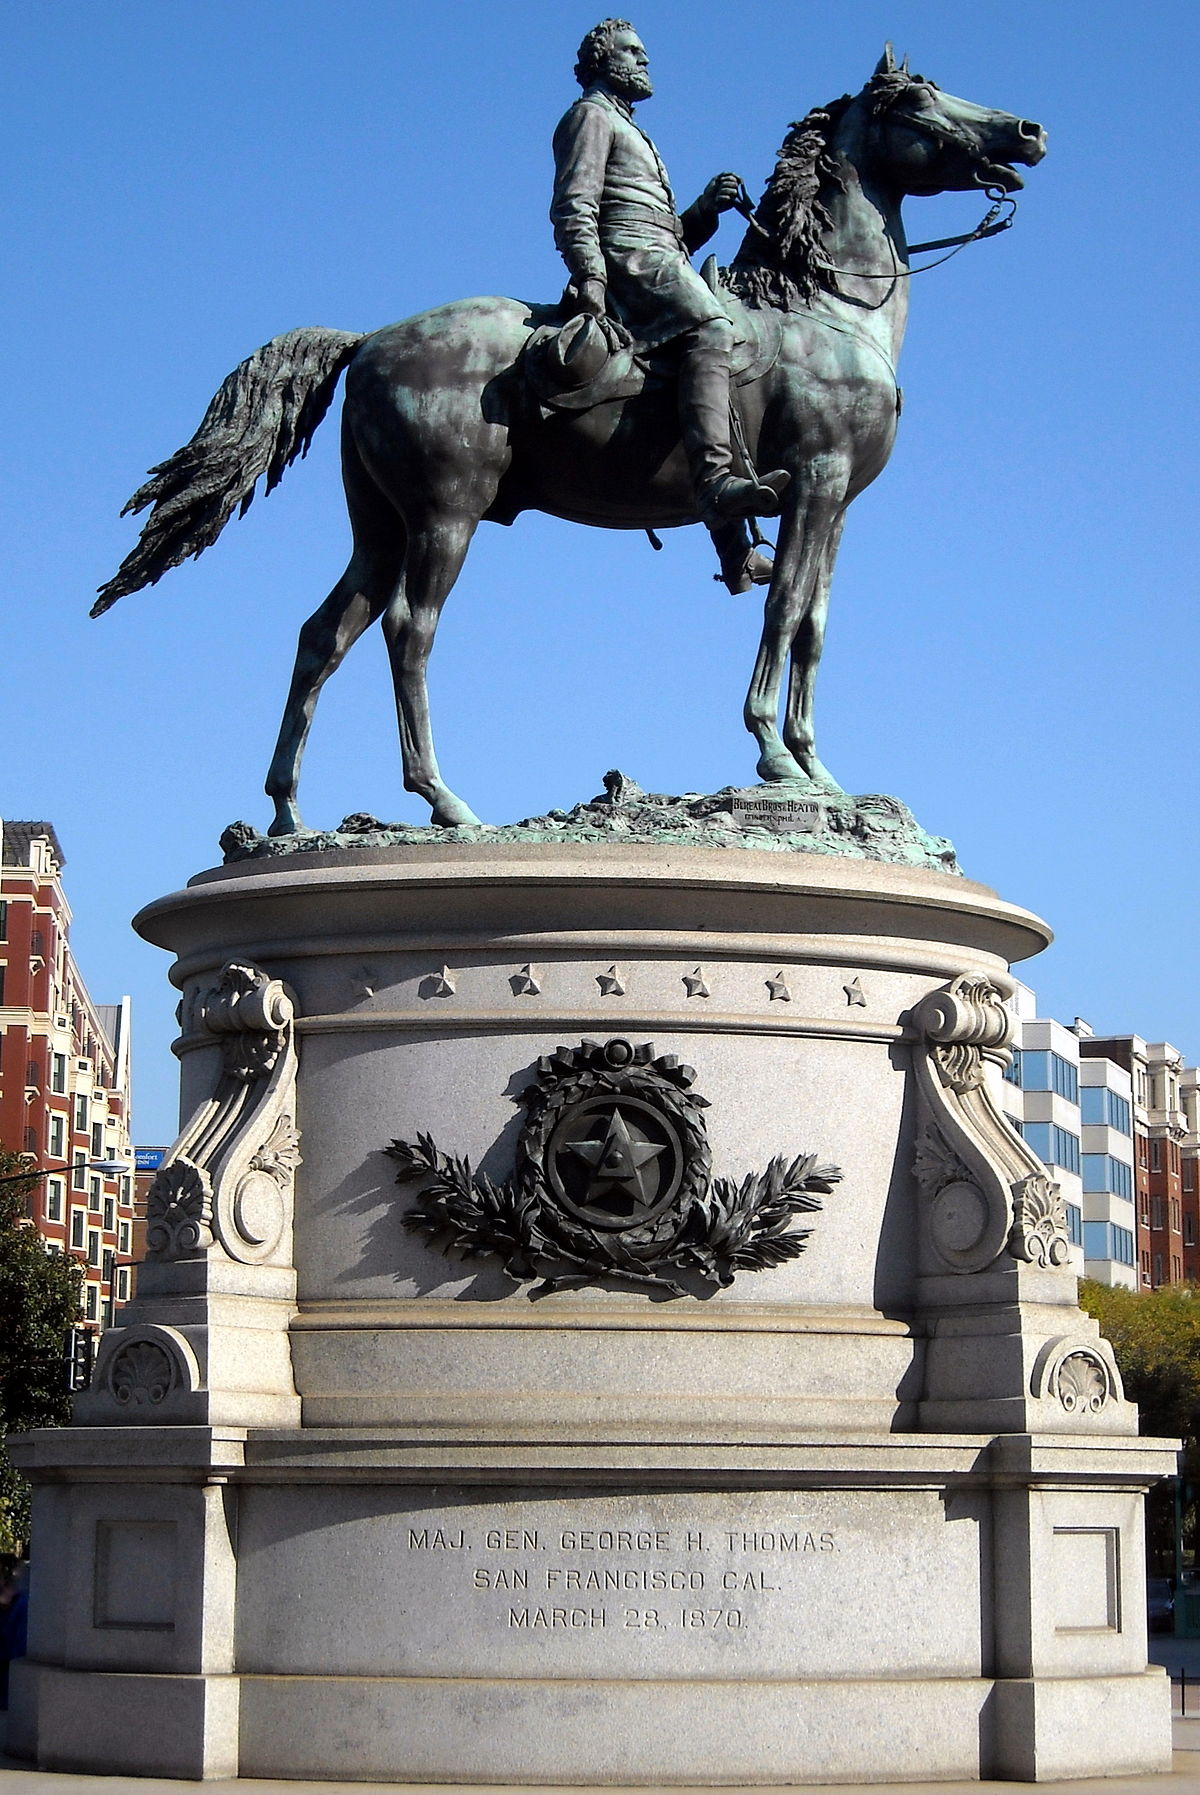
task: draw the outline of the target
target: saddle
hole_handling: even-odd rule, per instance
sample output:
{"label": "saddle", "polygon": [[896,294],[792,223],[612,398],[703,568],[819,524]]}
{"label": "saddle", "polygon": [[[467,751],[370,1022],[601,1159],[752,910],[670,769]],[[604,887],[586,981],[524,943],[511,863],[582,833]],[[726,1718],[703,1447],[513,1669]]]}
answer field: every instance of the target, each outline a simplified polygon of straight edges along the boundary
{"label": "saddle", "polygon": [[[670,344],[649,350],[635,341],[622,346],[605,321],[577,313],[562,324],[543,324],[533,331],[517,364],[527,390],[543,412],[587,410],[599,404],[623,400],[639,394],[647,384],[674,383],[677,363]],[[774,310],[752,310],[720,285],[715,257],[708,257],[700,273],[719,296],[734,325],[735,339],[730,368],[733,385],[742,387],[758,379],[773,366],[779,354],[783,320]]]}

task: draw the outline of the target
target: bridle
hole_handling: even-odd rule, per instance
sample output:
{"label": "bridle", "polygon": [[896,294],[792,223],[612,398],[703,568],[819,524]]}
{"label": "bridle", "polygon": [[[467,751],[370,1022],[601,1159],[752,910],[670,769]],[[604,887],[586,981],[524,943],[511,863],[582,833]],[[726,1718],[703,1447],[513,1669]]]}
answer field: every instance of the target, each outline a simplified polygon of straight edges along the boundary
{"label": "bridle", "polygon": [[[969,245],[997,235],[1010,228],[1015,220],[1017,200],[1000,186],[993,184],[983,189],[992,205],[972,232],[907,246],[909,255],[945,250],[950,252],[918,268],[893,266],[889,271],[869,272],[839,268],[826,263],[821,264],[823,271],[830,274],[870,280],[899,280],[932,270],[943,265]],[[913,83],[909,82],[875,107],[872,122],[876,132],[886,119],[964,155],[969,163],[979,159],[970,140],[959,127],[934,118],[896,112],[897,105]],[[754,215],[753,203],[743,183],[736,208],[758,233],[771,241],[771,236]]]}

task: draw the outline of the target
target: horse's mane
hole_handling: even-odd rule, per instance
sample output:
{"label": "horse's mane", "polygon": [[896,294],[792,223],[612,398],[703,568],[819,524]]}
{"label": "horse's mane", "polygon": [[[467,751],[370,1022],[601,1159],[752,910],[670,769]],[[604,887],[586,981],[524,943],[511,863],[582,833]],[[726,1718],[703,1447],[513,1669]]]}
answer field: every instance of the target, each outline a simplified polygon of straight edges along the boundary
{"label": "horse's mane", "polygon": [[[824,254],[824,239],[833,222],[827,206],[832,192],[845,186],[831,150],[832,138],[857,96],[848,94],[815,109],[790,126],[754,217],[766,236],[751,225],[732,264],[724,273],[724,283],[735,295],[752,307],[768,306],[786,310],[797,303],[810,303],[822,288],[829,289],[834,281]],[[873,113],[885,110],[912,79],[898,71],[875,74],[861,96]]]}

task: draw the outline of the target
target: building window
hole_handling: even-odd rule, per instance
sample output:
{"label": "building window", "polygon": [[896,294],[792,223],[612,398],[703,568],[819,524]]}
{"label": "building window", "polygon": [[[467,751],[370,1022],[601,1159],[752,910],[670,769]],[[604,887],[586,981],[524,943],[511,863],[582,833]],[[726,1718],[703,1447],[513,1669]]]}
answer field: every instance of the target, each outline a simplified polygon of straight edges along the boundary
{"label": "building window", "polygon": [[1080,1172],[1080,1145],[1078,1137],[1056,1124],[1041,1122],[1026,1122],[1022,1129],[1025,1138],[1033,1149],[1045,1163],[1058,1166],[1075,1174]]}
{"label": "building window", "polygon": [[86,1154],[82,1151],[76,1151],[73,1157],[72,1188],[80,1191],[87,1189]]}
{"label": "building window", "polygon": [[6,967],[5,963],[0,962],[0,1006],[3,1006],[5,1001],[5,987]]}
{"label": "building window", "polygon": [[90,1149],[92,1158],[98,1160],[104,1156],[104,1131],[102,1122],[94,1122],[91,1127],[91,1138]]}
{"label": "building window", "polygon": [[1182,1262],[1178,1255],[1172,1255],[1171,1261],[1172,1265],[1172,1283],[1178,1283],[1182,1281]]}
{"label": "building window", "polygon": [[1056,1053],[1046,1050],[1034,1050],[1024,1049],[1022,1053],[1021,1081],[1023,1090],[1032,1091],[1052,1091],[1073,1104],[1079,1104],[1078,1072],[1076,1066]]}
{"label": "building window", "polygon": [[1127,1100],[1104,1086],[1083,1086],[1080,1092],[1080,1102],[1083,1123],[1094,1125],[1106,1125],[1125,1135],[1130,1135],[1132,1131],[1131,1107]]}
{"label": "building window", "polygon": [[85,1291],[85,1314],[86,1318],[93,1321],[97,1319],[98,1311],[98,1293],[95,1284],[87,1284]]}
{"label": "building window", "polygon": [[99,1230],[89,1228],[87,1236],[87,1260],[89,1265],[93,1267],[99,1267],[101,1259],[101,1235]]}
{"label": "building window", "polygon": [[122,1266],[117,1271],[117,1297],[120,1303],[128,1303],[129,1295],[129,1267]]}
{"label": "building window", "polygon": [[1086,1153],[1082,1154],[1082,1177],[1083,1189],[1088,1192],[1111,1192],[1129,1201],[1133,1199],[1132,1167],[1110,1155]]}
{"label": "building window", "polygon": [[73,1249],[83,1250],[85,1242],[85,1211],[76,1207],[71,1212],[71,1245]]}
{"label": "building window", "polygon": [[61,1178],[51,1178],[47,1183],[46,1216],[47,1220],[53,1222],[62,1222],[64,1212],[65,1184]]}
{"label": "building window", "polygon": [[1011,1056],[1003,1074],[1004,1079],[1018,1087],[1022,1086],[1022,1051],[1014,1046],[1011,1050]]}
{"label": "building window", "polygon": [[67,1066],[66,1055],[55,1052],[52,1056],[51,1069],[51,1089],[54,1094],[66,1094]]}
{"label": "building window", "polygon": [[99,1214],[101,1205],[101,1181],[99,1177],[94,1176],[89,1179],[89,1194],[88,1207],[91,1212]]}
{"label": "building window", "polygon": [[111,1286],[114,1273],[115,1254],[111,1249],[105,1249],[102,1256],[102,1278],[107,1285]]}
{"label": "building window", "polygon": [[103,1227],[108,1232],[113,1232],[116,1226],[115,1205],[115,1199],[111,1197],[105,1197],[103,1201]]}
{"label": "building window", "polygon": [[1150,1166],[1153,1171],[1161,1171],[1161,1141],[1156,1138],[1150,1141]]}
{"label": "building window", "polygon": [[1085,1258],[1089,1260],[1111,1260],[1131,1267],[1135,1265],[1134,1238],[1131,1231],[1107,1222],[1083,1222]]}
{"label": "building window", "polygon": [[1193,1192],[1196,1187],[1196,1161],[1192,1158],[1188,1158],[1183,1161],[1182,1170],[1182,1184],[1184,1191]]}
{"label": "building window", "polygon": [[75,1098],[75,1112],[74,1127],[76,1132],[87,1132],[89,1127],[88,1108],[88,1096],[84,1093],[78,1093]]}
{"label": "building window", "polygon": [[1137,1156],[1138,1164],[1143,1167],[1148,1166],[1148,1140],[1144,1135],[1138,1135],[1136,1139]]}
{"label": "building window", "polygon": [[1183,1220],[1183,1235],[1184,1245],[1188,1247],[1194,1247],[1196,1243],[1195,1234],[1195,1221],[1191,1213],[1185,1213]]}
{"label": "building window", "polygon": [[1165,1225],[1165,1211],[1164,1198],[1158,1194],[1154,1194],[1151,1199],[1151,1228],[1156,1229],[1162,1229]]}
{"label": "building window", "polygon": [[1081,1209],[1075,1204],[1067,1203],[1065,1206],[1067,1218],[1067,1228],[1069,1241],[1075,1245],[1083,1245],[1083,1226]]}
{"label": "building window", "polygon": [[120,1183],[120,1199],[122,1206],[126,1207],[130,1204],[131,1198],[131,1181],[128,1175],[122,1175]]}
{"label": "building window", "polygon": [[118,1250],[122,1257],[126,1257],[130,1254],[131,1237],[130,1222],[122,1221],[119,1226],[118,1239]]}
{"label": "building window", "polygon": [[8,914],[8,910],[9,906],[7,901],[0,901],[0,940],[7,940]]}
{"label": "building window", "polygon": [[51,1114],[49,1118],[49,1152],[52,1159],[63,1160],[65,1152],[65,1117],[60,1114]]}

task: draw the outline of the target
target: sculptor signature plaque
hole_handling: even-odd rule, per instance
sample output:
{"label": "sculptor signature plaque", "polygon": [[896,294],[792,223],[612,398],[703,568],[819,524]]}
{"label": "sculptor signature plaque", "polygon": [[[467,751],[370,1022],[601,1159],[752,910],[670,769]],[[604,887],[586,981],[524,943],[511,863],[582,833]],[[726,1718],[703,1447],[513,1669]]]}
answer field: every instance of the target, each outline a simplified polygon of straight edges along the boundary
{"label": "sculptor signature plaque", "polygon": [[796,1215],[817,1211],[842,1174],[836,1166],[819,1164],[815,1154],[774,1157],[765,1169],[738,1180],[711,1176],[711,1156],[703,1116],[708,1102],[693,1090],[696,1072],[671,1055],[655,1056],[653,1045],[614,1039],[561,1048],[537,1062],[535,1078],[518,1097],[526,1111],[513,1175],[501,1184],[472,1169],[468,1161],[446,1154],[426,1135],[394,1141],[386,1151],[399,1163],[397,1182],[421,1184],[403,1224],[433,1247],[459,1258],[496,1257],[517,1282],[539,1281],[530,1295],[610,1280],[682,1295],[730,1285],[737,1273],[785,1264],[803,1251],[810,1231],[793,1226]]}

